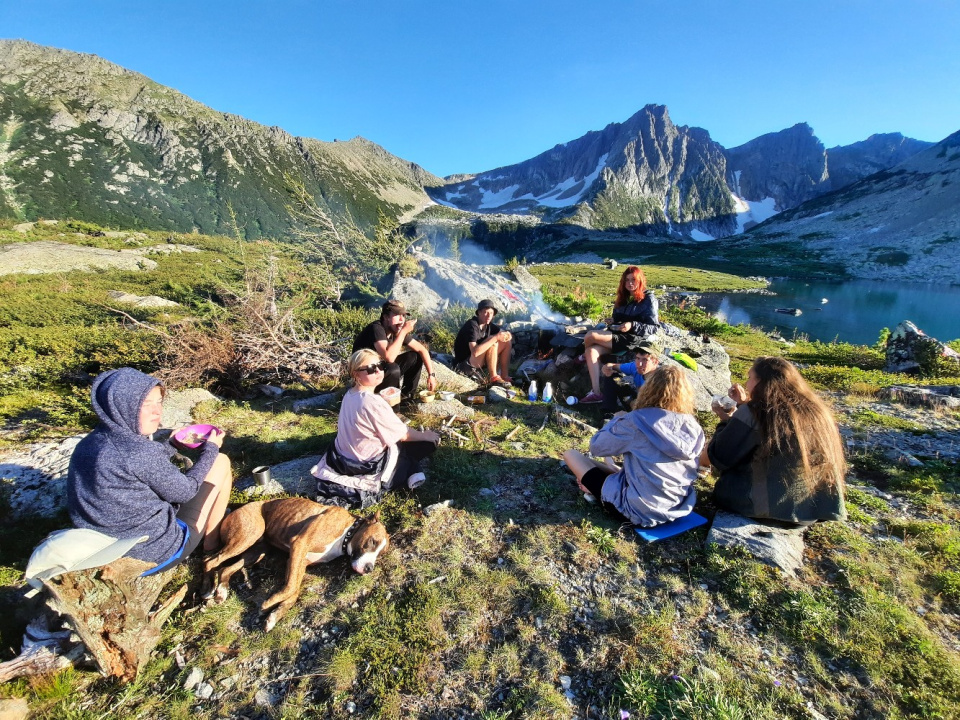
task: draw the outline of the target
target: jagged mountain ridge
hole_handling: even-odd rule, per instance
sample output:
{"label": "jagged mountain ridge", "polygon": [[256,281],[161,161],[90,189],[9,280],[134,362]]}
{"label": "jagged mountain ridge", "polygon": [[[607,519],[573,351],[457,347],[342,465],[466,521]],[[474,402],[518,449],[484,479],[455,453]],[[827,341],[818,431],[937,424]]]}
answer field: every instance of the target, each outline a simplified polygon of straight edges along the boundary
{"label": "jagged mountain ridge", "polygon": [[470,176],[450,176],[444,186],[427,189],[436,201],[471,212],[538,214],[548,221],[572,222],[596,229],[636,228],[652,235],[684,234],[700,240],[739,233],[776,213],[840,187],[829,171],[830,152],[837,152],[838,173],[844,185],[900,161],[905,155],[931,145],[897,135],[876,136],[855,145],[827,151],[806,123],[764,135],[729,151],[711,139],[707,130],[674,125],[665,106],[649,105],[623,123],[614,123],[550,150],[527,161]]}
{"label": "jagged mountain ridge", "polygon": [[726,188],[723,149],[702,129],[674,125],[665,106],[648,105],[624,123],[612,123],[600,131],[593,131],[524,162],[467,177],[454,177],[451,183],[427,190],[436,201],[469,211],[511,213],[544,212],[548,219],[566,218],[599,229],[637,225],[668,228],[674,223],[689,223],[697,220],[732,229],[734,202]]}
{"label": "jagged mountain ridge", "polygon": [[960,284],[960,130],[936,144],[921,150],[896,165],[776,215],[724,248],[730,258],[747,251],[756,255],[769,248],[771,253],[781,254],[785,247],[861,278],[886,279],[896,282],[933,282]]}
{"label": "jagged mountain ridge", "polygon": [[376,222],[379,211],[397,219],[430,203],[421,186],[440,179],[359,136],[347,142],[327,142],[293,136],[283,130],[213,110],[171,89],[95,56],[39,46],[23,41],[0,41],[0,216],[28,219],[68,217],[108,225],[232,234],[231,212],[247,237],[282,236],[291,229],[287,175],[300,181],[336,217],[350,217],[364,228]]}

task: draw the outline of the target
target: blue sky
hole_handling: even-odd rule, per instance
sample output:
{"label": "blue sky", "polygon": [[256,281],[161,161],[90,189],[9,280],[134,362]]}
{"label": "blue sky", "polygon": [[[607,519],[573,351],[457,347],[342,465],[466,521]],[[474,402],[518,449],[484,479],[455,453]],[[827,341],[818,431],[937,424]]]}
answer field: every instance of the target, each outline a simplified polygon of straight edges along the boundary
{"label": "blue sky", "polygon": [[924,140],[937,141],[960,128],[960,3],[953,0],[828,0],[742,2],[714,0],[471,1],[383,0],[164,1],[156,3],[104,0],[1,0],[0,36],[94,54],[172,87],[213,108],[324,141],[361,135],[439,175],[486,170],[520,161],[613,122],[622,122],[648,103],[666,104],[675,123],[706,128],[717,142],[731,148],[759,135],[807,121],[827,147],[859,141],[876,132],[899,132]]}

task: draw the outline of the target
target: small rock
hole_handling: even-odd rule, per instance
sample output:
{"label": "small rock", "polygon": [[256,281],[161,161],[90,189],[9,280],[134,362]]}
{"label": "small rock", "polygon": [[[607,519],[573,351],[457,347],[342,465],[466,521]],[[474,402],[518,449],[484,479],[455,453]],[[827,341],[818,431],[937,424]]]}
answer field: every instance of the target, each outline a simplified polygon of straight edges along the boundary
{"label": "small rock", "polygon": [[424,515],[429,516],[438,511],[442,509],[450,507],[452,500],[447,500],[430,505],[423,509]]}
{"label": "small rock", "polygon": [[566,675],[562,675],[559,679],[562,690],[569,690],[572,683],[572,679]]}
{"label": "small rock", "polygon": [[209,683],[203,682],[196,687],[196,695],[201,699],[205,700],[209,699],[213,696],[214,692],[214,688]]}
{"label": "small rock", "polygon": [[487,396],[489,403],[500,403],[509,401],[510,398],[507,389],[497,386],[493,386],[488,389]]}
{"label": "small rock", "polygon": [[195,688],[203,681],[204,675],[203,671],[198,667],[194,666],[190,671],[185,681],[183,686],[185,690],[190,690]]}
{"label": "small rock", "polygon": [[345,708],[348,714],[354,714],[356,711],[356,704],[351,701],[346,703]]}
{"label": "small rock", "polygon": [[278,387],[266,384],[259,384],[254,387],[265,396],[277,398],[284,394],[283,388]]}
{"label": "small rock", "polygon": [[261,688],[255,693],[254,700],[255,704],[260,707],[272,707],[277,703],[278,699],[269,691],[265,688]]}

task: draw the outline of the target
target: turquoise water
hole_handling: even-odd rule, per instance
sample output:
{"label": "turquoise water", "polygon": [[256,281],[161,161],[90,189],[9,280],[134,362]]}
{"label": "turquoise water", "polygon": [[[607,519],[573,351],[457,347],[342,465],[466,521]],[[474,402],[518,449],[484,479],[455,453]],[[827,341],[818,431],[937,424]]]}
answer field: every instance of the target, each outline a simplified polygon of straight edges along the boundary
{"label": "turquoise water", "polygon": [[[895,284],[885,281],[857,280],[835,283],[776,280],[769,287],[776,295],[705,293],[699,303],[705,310],[723,317],[730,324],[744,323],[770,330],[776,329],[789,339],[795,331],[807,335],[810,339],[828,342],[836,339],[857,344],[873,344],[884,326],[892,329],[903,320],[911,320],[927,334],[944,341],[960,338],[960,286],[942,286],[930,284]],[[796,317],[775,312],[775,308],[799,308],[803,314]]]}

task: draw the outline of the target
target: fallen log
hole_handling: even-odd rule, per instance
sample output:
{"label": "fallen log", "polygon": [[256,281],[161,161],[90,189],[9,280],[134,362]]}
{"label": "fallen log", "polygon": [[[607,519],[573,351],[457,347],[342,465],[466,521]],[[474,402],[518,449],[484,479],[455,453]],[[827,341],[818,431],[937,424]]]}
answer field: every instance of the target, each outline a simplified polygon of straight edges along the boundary
{"label": "fallen log", "polygon": [[44,590],[48,593],[47,606],[64,618],[81,640],[102,674],[127,680],[133,680],[160,640],[162,626],[186,595],[187,588],[185,584],[154,610],[154,605],[167,583],[173,578],[174,569],[141,578],[141,573],[154,565],[133,558],[123,557],[105,566],[60,575],[43,581]]}

